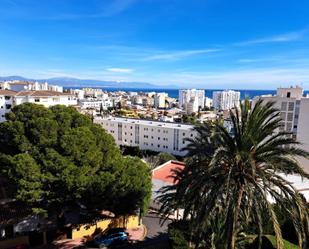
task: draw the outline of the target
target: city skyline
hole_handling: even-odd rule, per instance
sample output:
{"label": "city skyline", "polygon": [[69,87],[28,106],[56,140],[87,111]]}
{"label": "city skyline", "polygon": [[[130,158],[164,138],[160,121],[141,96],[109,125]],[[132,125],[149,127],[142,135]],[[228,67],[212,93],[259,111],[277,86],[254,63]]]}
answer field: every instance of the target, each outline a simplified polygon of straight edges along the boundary
{"label": "city skyline", "polygon": [[147,82],[162,86],[175,85],[180,88],[245,89],[273,89],[298,84],[309,90],[309,49],[308,45],[309,35],[309,4],[305,1],[294,2],[289,0],[278,3],[266,1],[257,1],[253,2],[239,1],[232,3],[226,0],[192,1],[135,0],[93,1],[46,1],[2,0],[0,4],[0,52],[2,59],[0,63],[0,76],[19,75],[31,78],[70,77],[112,81]]}

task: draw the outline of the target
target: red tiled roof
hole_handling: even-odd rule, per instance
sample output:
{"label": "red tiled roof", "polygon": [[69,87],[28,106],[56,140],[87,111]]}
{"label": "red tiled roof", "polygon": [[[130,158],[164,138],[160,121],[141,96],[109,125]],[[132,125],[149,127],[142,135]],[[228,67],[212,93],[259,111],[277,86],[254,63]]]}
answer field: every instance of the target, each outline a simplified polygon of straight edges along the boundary
{"label": "red tiled roof", "polygon": [[185,165],[183,162],[173,161],[169,161],[159,166],[152,171],[152,178],[155,179],[161,180],[165,182],[172,183],[174,183],[174,179],[170,176],[174,175],[173,170],[178,169],[184,169]]}
{"label": "red tiled roof", "polygon": [[14,96],[18,93],[16,92],[11,90],[1,89],[0,90],[0,95],[13,96]]}
{"label": "red tiled roof", "polygon": [[40,97],[57,96],[69,96],[73,94],[60,92],[54,91],[45,91],[41,90],[39,91],[21,91],[16,94],[16,96],[29,96]]}

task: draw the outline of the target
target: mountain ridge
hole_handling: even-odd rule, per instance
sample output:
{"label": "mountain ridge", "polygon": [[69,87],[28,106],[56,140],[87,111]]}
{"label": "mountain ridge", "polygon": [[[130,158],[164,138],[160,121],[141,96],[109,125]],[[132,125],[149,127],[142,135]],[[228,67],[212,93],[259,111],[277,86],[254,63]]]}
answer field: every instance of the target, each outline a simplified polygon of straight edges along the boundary
{"label": "mountain ridge", "polygon": [[12,75],[14,76],[0,76],[0,81],[5,81],[14,80],[35,82],[36,81],[41,83],[43,82],[47,82],[51,84],[56,84],[65,87],[84,87],[117,88],[143,88],[147,89],[147,88],[151,89],[170,88],[178,88],[175,86],[162,86],[145,82],[131,82],[113,81],[109,81],[89,79],[82,79],[67,77],[55,77],[44,79],[36,79],[28,78],[16,75]]}

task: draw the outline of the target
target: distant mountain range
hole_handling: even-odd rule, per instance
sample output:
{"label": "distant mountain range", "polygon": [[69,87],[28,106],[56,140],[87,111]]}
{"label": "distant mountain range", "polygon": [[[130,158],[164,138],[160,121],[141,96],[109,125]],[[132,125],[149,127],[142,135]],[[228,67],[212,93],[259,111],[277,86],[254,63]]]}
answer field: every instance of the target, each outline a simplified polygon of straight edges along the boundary
{"label": "distant mountain range", "polygon": [[125,82],[111,81],[107,81],[87,79],[81,79],[65,77],[61,77],[44,79],[33,79],[27,78],[20,76],[7,76],[3,77],[0,77],[0,81],[15,80],[24,81],[28,81],[32,82],[36,81],[41,82],[47,82],[50,84],[58,85],[66,87],[88,87],[111,88],[143,88],[147,89],[172,88],[176,88],[176,86],[161,86],[153,84],[142,82]]}

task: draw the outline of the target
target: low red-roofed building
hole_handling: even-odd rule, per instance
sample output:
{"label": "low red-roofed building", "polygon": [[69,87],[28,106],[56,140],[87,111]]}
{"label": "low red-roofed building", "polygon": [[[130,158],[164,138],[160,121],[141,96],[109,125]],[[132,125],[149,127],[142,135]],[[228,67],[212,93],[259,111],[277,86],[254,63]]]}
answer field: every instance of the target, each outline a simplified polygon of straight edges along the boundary
{"label": "low red-roofed building", "polygon": [[152,179],[156,181],[161,181],[163,185],[164,184],[167,185],[174,184],[175,182],[174,177],[173,179],[174,174],[174,170],[179,169],[183,169],[185,165],[183,162],[175,161],[171,160],[153,169],[152,174]]}
{"label": "low red-roofed building", "polygon": [[[162,187],[174,185],[177,181],[172,177],[175,176],[174,170],[180,170],[184,169],[185,165],[183,162],[175,161],[171,160],[159,166],[152,170],[152,200],[151,207],[155,209],[159,209],[161,205],[156,199],[157,196],[160,195],[159,191]],[[177,210],[174,214],[170,214],[175,218],[180,218],[182,212],[181,210]]]}

